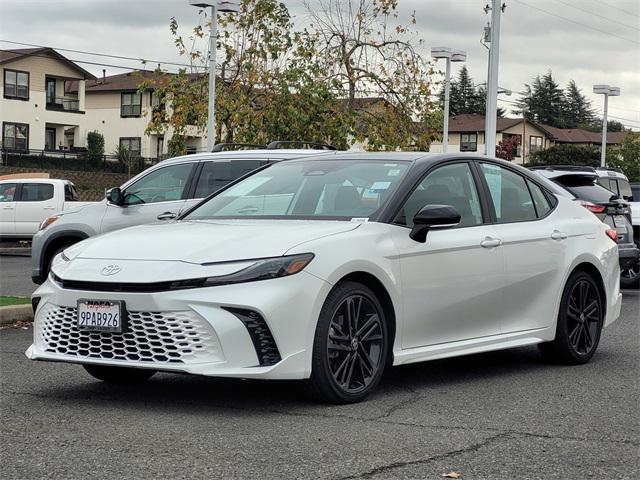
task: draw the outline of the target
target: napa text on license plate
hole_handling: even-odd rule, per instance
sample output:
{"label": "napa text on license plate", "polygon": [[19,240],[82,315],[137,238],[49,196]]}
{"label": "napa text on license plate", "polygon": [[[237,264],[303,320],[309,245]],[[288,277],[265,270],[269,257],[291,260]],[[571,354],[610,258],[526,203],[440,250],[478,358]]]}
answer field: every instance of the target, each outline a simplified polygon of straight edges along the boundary
{"label": "napa text on license plate", "polygon": [[112,332],[122,332],[126,314],[124,302],[120,301],[79,299],[77,303],[77,325],[80,330],[89,331]]}

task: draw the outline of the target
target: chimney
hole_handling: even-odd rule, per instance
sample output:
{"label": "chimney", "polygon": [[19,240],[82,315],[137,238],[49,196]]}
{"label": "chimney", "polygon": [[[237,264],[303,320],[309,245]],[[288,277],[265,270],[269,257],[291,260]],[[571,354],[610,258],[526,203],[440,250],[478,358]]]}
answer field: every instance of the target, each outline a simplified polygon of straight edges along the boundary
{"label": "chimney", "polygon": [[102,71],[103,75],[102,80],[102,84],[105,84],[106,82],[106,78],[105,80],[106,74],[106,69],[103,69]]}

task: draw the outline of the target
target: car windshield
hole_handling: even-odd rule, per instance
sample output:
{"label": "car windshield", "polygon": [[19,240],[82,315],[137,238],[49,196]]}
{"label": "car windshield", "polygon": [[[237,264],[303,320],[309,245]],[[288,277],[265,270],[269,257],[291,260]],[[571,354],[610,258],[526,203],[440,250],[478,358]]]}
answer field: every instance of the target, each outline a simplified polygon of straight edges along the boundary
{"label": "car windshield", "polygon": [[401,161],[390,162],[379,160],[300,160],[275,164],[250,176],[206,201],[184,218],[189,220],[219,218],[285,218],[334,219],[349,220],[353,218],[367,218],[380,208],[397,186],[409,166],[409,162]]}
{"label": "car windshield", "polygon": [[564,187],[579,199],[597,203],[608,203],[615,194],[597,183],[596,184],[597,178],[592,176],[572,175],[564,175],[553,179],[553,180]]}

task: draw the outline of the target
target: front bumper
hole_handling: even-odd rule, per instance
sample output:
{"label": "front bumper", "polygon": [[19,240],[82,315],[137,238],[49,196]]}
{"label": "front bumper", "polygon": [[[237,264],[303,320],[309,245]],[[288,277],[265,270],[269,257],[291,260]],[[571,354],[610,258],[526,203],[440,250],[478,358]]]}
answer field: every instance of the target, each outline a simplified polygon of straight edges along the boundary
{"label": "front bumper", "polygon": [[[33,360],[130,367],[224,377],[279,379],[306,379],[311,373],[311,354],[316,322],[324,298],[330,289],[331,285],[304,271],[296,275],[279,279],[215,287],[152,293],[134,293],[67,290],[48,279],[32,296],[40,298],[34,318],[34,341],[25,354]],[[123,300],[129,313],[129,327],[127,333],[83,332],[76,327],[76,301],[81,298],[100,300]],[[255,332],[234,313],[236,309],[254,311],[262,318],[277,347],[279,362],[265,362],[257,348]]]}

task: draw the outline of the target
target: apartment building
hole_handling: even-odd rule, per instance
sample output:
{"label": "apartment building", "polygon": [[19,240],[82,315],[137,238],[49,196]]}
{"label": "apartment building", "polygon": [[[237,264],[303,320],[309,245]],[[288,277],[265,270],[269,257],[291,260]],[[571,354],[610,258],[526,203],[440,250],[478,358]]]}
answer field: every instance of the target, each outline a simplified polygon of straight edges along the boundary
{"label": "apartment building", "polygon": [[[31,48],[27,49],[0,50],[0,87],[2,94],[0,101],[0,119],[2,126],[2,148],[13,150],[65,150],[86,145],[86,107],[85,100],[86,82],[96,79],[93,75],[51,48]],[[70,90],[70,85],[74,85],[74,92]]]}
{"label": "apartment building", "polygon": [[[167,144],[173,132],[170,128],[164,133],[145,133],[155,107],[163,109],[152,89],[139,90],[139,86],[144,79],[152,77],[154,72],[146,71],[134,71],[115,75],[106,76],[86,82],[86,131],[97,131],[103,135],[105,140],[105,154],[112,154],[118,146],[126,148],[132,153],[147,158],[158,158],[167,153]],[[193,152],[202,151],[206,146],[205,134],[194,127],[188,127],[186,141],[187,151]]]}

